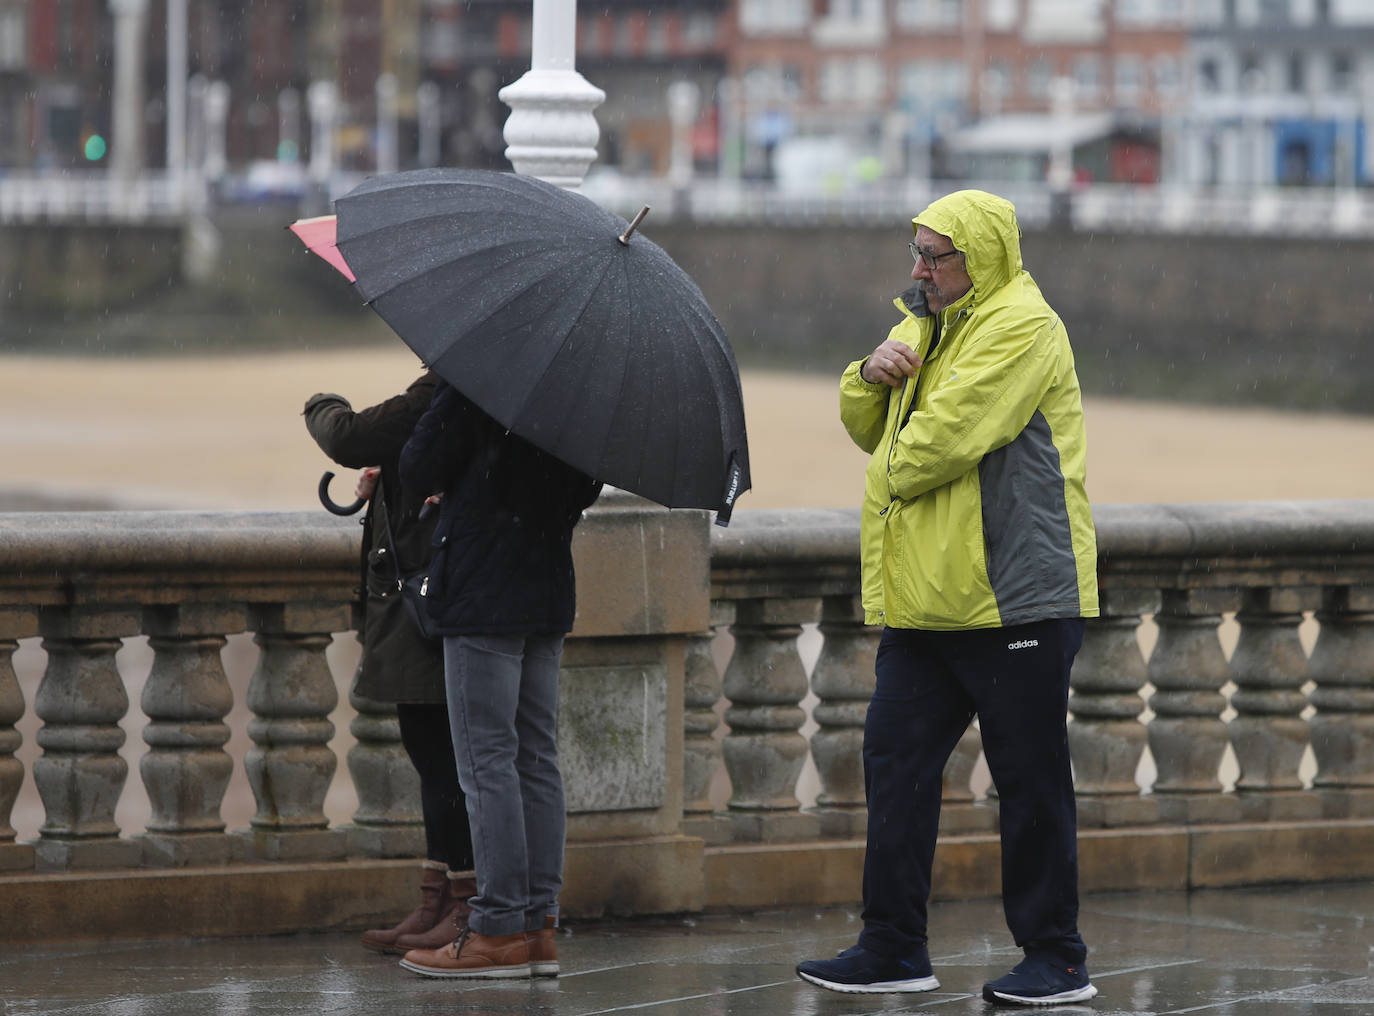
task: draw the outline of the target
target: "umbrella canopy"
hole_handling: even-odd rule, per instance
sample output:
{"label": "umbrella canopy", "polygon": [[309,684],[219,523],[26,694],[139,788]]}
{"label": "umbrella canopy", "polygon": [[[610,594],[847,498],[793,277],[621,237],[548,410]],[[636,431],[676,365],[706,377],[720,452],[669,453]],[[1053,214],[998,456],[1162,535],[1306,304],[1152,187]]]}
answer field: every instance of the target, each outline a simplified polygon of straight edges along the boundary
{"label": "umbrella canopy", "polygon": [[527,176],[478,170],[430,169],[374,177],[337,201],[337,246],[365,299],[425,363],[507,428],[597,479],[671,507],[714,508],[725,525],[737,496],[749,488],[750,476],[740,380],[733,352],[698,286],[661,248],[640,234],[625,236],[628,223],[581,195]]}

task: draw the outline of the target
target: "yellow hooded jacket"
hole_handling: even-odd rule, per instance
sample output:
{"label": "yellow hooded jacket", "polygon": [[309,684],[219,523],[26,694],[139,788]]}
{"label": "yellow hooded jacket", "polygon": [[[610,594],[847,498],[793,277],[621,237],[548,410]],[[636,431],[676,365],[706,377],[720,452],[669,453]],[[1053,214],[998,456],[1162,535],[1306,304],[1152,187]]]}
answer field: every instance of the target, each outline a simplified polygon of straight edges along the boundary
{"label": "yellow hooded jacket", "polygon": [[899,389],[862,380],[863,359],[847,367],[841,382],[841,419],[855,443],[870,454],[861,527],[863,599],[867,623],[899,628],[954,630],[1009,626],[1047,619],[1098,616],[1095,532],[1085,488],[1085,438],[1079,385],[1065,327],[1022,266],[1019,229],[1012,204],[987,192],[965,190],[937,200],[912,221],[947,236],[962,253],[973,288],[938,314],[939,339],[930,350],[937,323],[914,290],[895,302],[905,316],[888,335],[912,348],[925,362]]}

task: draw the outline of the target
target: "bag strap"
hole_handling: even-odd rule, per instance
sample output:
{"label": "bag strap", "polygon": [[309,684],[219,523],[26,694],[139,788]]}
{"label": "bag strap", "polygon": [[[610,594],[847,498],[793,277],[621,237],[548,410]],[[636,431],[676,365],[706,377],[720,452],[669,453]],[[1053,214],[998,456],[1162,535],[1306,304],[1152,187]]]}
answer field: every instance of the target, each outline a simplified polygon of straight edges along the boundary
{"label": "bag strap", "polygon": [[382,491],[383,495],[381,504],[384,523],[384,529],[387,539],[387,545],[383,550],[389,550],[392,561],[397,591],[402,589],[404,582],[404,577],[400,569],[399,554],[391,523],[391,513],[385,499],[385,489],[383,486]]}

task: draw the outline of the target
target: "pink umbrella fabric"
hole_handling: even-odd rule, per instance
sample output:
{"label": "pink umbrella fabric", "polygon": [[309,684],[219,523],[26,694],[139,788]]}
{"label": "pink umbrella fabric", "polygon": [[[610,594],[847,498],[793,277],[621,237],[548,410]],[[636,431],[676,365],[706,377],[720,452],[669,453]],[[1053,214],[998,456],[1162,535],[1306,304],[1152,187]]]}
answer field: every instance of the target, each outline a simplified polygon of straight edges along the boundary
{"label": "pink umbrella fabric", "polygon": [[289,229],[303,241],[307,249],[322,258],[351,282],[356,282],[355,277],[336,245],[337,218],[333,214],[298,220],[290,225]]}

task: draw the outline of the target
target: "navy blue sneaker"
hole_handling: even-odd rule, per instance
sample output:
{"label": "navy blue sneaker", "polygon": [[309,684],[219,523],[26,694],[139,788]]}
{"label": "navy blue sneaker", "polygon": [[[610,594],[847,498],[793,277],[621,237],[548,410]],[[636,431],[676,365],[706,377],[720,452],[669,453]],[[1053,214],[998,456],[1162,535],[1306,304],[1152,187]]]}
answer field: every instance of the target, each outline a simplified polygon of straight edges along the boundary
{"label": "navy blue sneaker", "polygon": [[1082,964],[1070,965],[1061,959],[1045,954],[1027,955],[1010,973],[996,980],[984,984],[982,993],[985,1000],[997,1005],[1020,1006],[1049,1006],[1091,1000],[1098,992],[1090,982],[1086,969]]}
{"label": "navy blue sneaker", "polygon": [[803,979],[826,989],[848,993],[889,993],[929,991],[939,987],[939,981],[933,976],[927,950],[924,946],[905,959],[882,957],[855,944],[832,959],[803,961],[796,968],[797,974]]}

